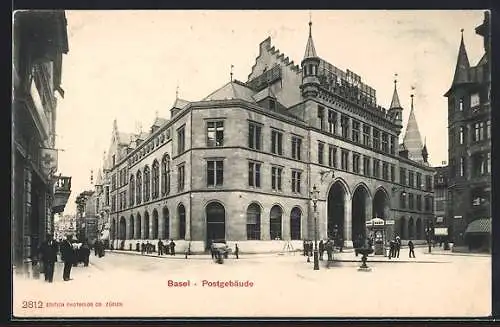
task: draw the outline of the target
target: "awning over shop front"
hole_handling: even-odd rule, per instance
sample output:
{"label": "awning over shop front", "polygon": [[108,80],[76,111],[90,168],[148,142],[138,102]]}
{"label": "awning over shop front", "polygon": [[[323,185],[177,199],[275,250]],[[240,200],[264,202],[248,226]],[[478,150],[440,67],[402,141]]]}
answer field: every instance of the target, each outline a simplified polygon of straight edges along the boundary
{"label": "awning over shop front", "polygon": [[466,231],[465,229],[465,234],[486,234],[491,233],[491,219],[489,218],[482,218],[473,221],[468,225]]}

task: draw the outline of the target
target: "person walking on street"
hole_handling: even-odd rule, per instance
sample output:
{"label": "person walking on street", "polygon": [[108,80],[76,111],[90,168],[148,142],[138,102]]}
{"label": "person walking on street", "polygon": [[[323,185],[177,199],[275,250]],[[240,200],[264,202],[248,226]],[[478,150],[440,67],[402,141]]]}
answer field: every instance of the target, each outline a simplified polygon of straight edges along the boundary
{"label": "person walking on street", "polygon": [[324,246],[323,240],[322,239],[319,243],[319,260],[323,260]]}
{"label": "person walking on street", "polygon": [[303,256],[307,256],[307,244],[305,239],[303,242]]}
{"label": "person walking on street", "polygon": [[396,236],[395,249],[395,257],[398,258],[399,258],[400,251],[401,245],[401,238],[398,236]]}
{"label": "person walking on street", "polygon": [[76,259],[75,253],[72,245],[70,241],[70,237],[68,236],[66,240],[61,244],[61,251],[62,261],[64,262],[63,275],[63,280],[65,281],[69,281],[70,277],[71,269]]}
{"label": "person walking on street", "polygon": [[239,259],[239,249],[238,244],[235,244],[235,253],[236,259]]}
{"label": "person walking on street", "polygon": [[409,257],[412,258],[412,257],[415,258],[414,247],[414,243],[410,240],[409,242],[408,240],[409,253]]}
{"label": "person walking on street", "polygon": [[163,254],[163,241],[162,243],[161,239],[159,239],[158,244],[158,256],[162,256]]}
{"label": "person walking on street", "polygon": [[172,238],[170,241],[169,247],[170,245],[170,254],[171,256],[175,256],[175,245],[176,245],[174,241],[173,240]]}
{"label": "person walking on street", "polygon": [[53,239],[51,235],[47,235],[47,241],[43,242],[40,248],[41,259],[43,266],[45,281],[51,283],[53,282],[54,270],[55,262],[57,262],[57,244]]}
{"label": "person walking on street", "polygon": [[391,240],[389,244],[389,254],[388,258],[390,259],[394,257],[395,257],[395,241],[393,240]]}

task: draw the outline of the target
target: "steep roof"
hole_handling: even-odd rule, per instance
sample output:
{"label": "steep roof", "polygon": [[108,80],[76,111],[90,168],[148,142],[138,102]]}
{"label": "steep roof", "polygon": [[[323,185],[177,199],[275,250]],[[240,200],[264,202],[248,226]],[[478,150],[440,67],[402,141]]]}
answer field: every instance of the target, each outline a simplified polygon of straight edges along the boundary
{"label": "steep roof", "polygon": [[304,59],[311,58],[317,58],[317,54],[315,48],[312,36],[312,23],[310,20],[309,25],[309,35],[304,56]]}
{"label": "steep roof", "polygon": [[467,83],[469,80],[468,72],[470,65],[467,53],[464,42],[463,33],[461,39],[459,48],[453,81],[452,85],[460,84],[463,83]]}
{"label": "steep roof", "polygon": [[410,115],[408,121],[406,130],[403,141],[404,146],[408,152],[408,159],[421,163],[425,162],[424,161],[422,153],[423,146],[421,136],[416,119],[414,111],[413,100],[413,95],[412,97]]}
{"label": "steep roof", "polygon": [[190,102],[179,98],[176,98],[176,100],[172,108],[181,109],[182,109],[187,106]]}
{"label": "steep roof", "polygon": [[165,124],[168,120],[164,118],[158,117],[156,117],[152,125],[153,126],[157,126],[159,127]]}
{"label": "steep roof", "polygon": [[400,102],[397,90],[397,82],[398,81],[394,80],[394,90],[392,100],[390,105],[390,109],[398,108],[402,108]]}
{"label": "steep roof", "polygon": [[222,100],[235,99],[239,99],[247,101],[255,104],[255,100],[253,99],[254,91],[242,84],[236,81],[231,81],[209,95],[203,99],[203,101]]}

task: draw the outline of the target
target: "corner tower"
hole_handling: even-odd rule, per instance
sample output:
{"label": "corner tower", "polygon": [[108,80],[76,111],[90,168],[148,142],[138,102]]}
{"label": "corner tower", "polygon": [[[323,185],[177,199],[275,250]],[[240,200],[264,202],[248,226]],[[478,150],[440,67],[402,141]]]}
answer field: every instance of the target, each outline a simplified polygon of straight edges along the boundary
{"label": "corner tower", "polygon": [[320,60],[316,53],[312,36],[312,21],[309,21],[309,35],[307,43],[304,57],[301,63],[302,71],[302,83],[300,87],[304,98],[312,97],[316,97],[318,95],[320,83],[318,76],[318,71]]}
{"label": "corner tower", "polygon": [[395,77],[394,82],[394,90],[392,99],[388,113],[391,118],[393,122],[397,126],[398,130],[398,135],[400,134],[403,127],[402,113],[403,109],[401,106],[397,90],[397,81]]}

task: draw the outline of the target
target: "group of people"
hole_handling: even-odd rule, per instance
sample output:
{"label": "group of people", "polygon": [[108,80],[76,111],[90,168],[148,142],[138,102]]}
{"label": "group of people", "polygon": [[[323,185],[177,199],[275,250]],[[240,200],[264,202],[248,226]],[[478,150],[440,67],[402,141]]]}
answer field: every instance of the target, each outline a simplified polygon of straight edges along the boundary
{"label": "group of people", "polygon": [[151,254],[157,252],[158,256],[165,255],[170,255],[175,256],[175,249],[176,245],[173,239],[169,240],[171,241],[166,240],[164,244],[160,238],[156,246],[148,241],[140,243],[138,241],[136,244],[136,250],[137,252],[141,252],[141,254]]}
{"label": "group of people", "polygon": [[70,276],[72,267],[77,266],[79,262],[83,262],[85,267],[89,265],[90,247],[87,241],[80,243],[72,240],[71,236],[68,236],[64,241],[56,241],[51,235],[47,235],[46,239],[40,246],[38,250],[40,262],[42,263],[42,272],[44,275],[46,282],[52,283],[53,281],[55,267],[55,263],[58,262],[58,253],[61,253],[61,259],[64,263],[63,274],[63,280],[67,281],[71,280]]}
{"label": "group of people", "polygon": [[[335,247],[335,243],[333,240],[329,239],[325,241],[321,239],[318,246],[319,260],[323,260],[324,256],[324,252],[327,252],[327,260],[329,261],[333,261],[333,256]],[[314,245],[312,241],[308,241],[304,240],[303,243],[303,255],[306,256],[311,256],[313,255],[313,251]],[[342,252],[341,248],[338,249]]]}

